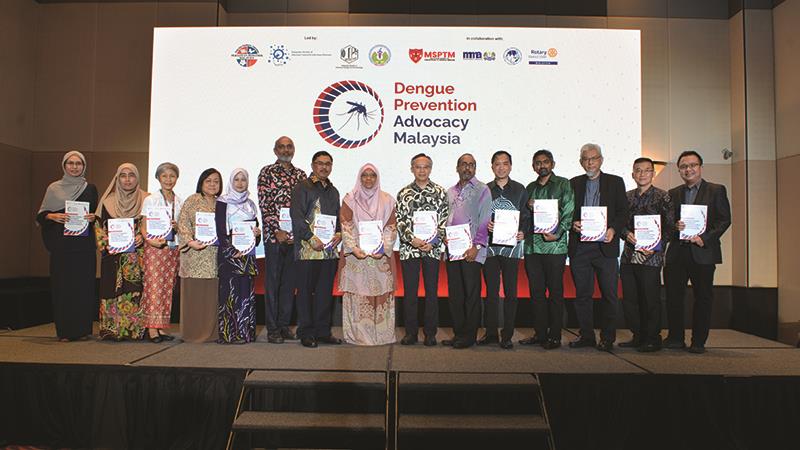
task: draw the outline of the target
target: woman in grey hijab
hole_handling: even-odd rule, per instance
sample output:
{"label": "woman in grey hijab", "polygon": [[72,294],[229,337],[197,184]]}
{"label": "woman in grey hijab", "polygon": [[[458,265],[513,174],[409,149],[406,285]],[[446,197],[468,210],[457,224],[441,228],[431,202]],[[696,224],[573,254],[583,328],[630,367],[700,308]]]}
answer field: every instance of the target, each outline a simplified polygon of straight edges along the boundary
{"label": "woman in grey hijab", "polygon": [[[79,151],[69,151],[62,159],[63,177],[49,185],[36,218],[40,226],[44,244],[50,255],[50,272],[53,313],[57,337],[63,342],[87,338],[92,334],[92,323],[96,313],[95,277],[96,273],[96,250],[93,230],[94,214],[98,201],[98,193],[96,187],[85,180],[86,159]],[[82,216],[86,222],[82,225],[64,227],[70,220],[70,216]]]}

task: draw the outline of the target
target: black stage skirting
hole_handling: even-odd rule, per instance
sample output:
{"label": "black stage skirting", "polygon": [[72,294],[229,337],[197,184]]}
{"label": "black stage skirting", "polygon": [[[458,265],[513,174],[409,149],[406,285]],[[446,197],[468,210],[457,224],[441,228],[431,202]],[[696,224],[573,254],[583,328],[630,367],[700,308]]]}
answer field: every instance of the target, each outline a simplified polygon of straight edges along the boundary
{"label": "black stage skirting", "polygon": [[[456,350],[446,347],[400,346],[359,347],[346,345],[305,349],[296,342],[279,345],[268,344],[262,327],[256,343],[234,346],[207,344],[87,341],[67,343],[56,342],[53,324],[0,333],[0,445],[21,444],[68,448],[216,449],[225,448],[247,370],[373,372],[398,381],[402,393],[404,373],[538,374],[557,449],[780,449],[800,446],[800,349],[731,330],[712,330],[704,356],[674,350],[645,355],[626,348],[607,353],[590,348],[545,350],[537,347],[517,345],[508,352],[495,346]],[[253,397],[253,401],[287,411],[346,412],[352,410],[382,411],[390,396],[361,395],[352,397],[318,389],[307,392],[278,388]],[[420,412],[446,403],[451,411],[482,415],[508,411],[510,402],[477,406],[455,395],[422,398],[405,402],[402,407]],[[562,342],[575,338],[575,330],[563,330]],[[531,329],[518,329],[514,340],[531,335]],[[438,340],[452,336],[450,329],[440,328]],[[631,338],[628,330],[619,330],[618,342]],[[510,446],[524,448],[525,441]]]}

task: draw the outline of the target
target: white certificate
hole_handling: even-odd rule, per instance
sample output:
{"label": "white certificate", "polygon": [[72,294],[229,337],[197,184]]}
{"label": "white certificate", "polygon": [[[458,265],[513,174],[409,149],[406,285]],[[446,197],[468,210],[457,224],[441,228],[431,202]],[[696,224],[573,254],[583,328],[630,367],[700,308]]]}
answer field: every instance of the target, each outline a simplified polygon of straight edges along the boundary
{"label": "white certificate", "polygon": [[135,243],[134,218],[122,218],[120,219],[108,219],[107,225],[108,235],[108,254],[129,253],[135,251]]}
{"label": "white certificate", "polygon": [[170,214],[170,207],[154,205],[149,207],[145,212],[147,239],[162,239],[171,240],[173,228],[172,227],[172,220]]}
{"label": "white certificate", "polygon": [[216,245],[218,240],[215,219],[215,213],[207,212],[198,212],[195,213],[195,240],[204,245]]}
{"label": "white certificate", "polygon": [[559,222],[559,212],[558,199],[535,199],[533,205],[533,229],[534,233],[543,234],[545,233],[552,234],[557,230]]}
{"label": "white certificate", "polygon": [[412,218],[412,231],[415,237],[426,242],[431,242],[437,236],[438,220],[438,215],[436,211],[414,211]]}
{"label": "white certificate", "polygon": [[661,215],[634,215],[634,236],[636,240],[635,250],[650,250],[654,251],[660,249],[661,239]]}
{"label": "white certificate", "polygon": [[680,220],[684,223],[685,227],[683,231],[680,231],[679,239],[684,240],[688,240],[705,232],[707,224],[707,205],[696,205],[682,204],[680,214],[681,215]]}
{"label": "white certificate", "polygon": [[253,221],[233,222],[231,229],[231,243],[233,247],[244,255],[255,255],[256,240],[254,228],[257,224]]}
{"label": "white certificate", "polygon": [[358,235],[359,247],[367,254],[380,254],[384,252],[383,243],[383,222],[379,220],[377,221],[362,221],[358,222]]}
{"label": "white certificate", "polygon": [[607,229],[607,206],[581,206],[581,235],[580,240],[583,242],[604,242]]}
{"label": "white certificate", "polygon": [[68,216],[67,220],[64,224],[64,228],[63,235],[68,236],[88,236],[88,232],[89,222],[85,219],[85,215],[89,213],[90,204],[88,202],[70,201],[65,201],[65,212]]}
{"label": "white certificate", "polygon": [[279,229],[285,231],[291,235],[292,231],[292,222],[290,212],[290,208],[280,208],[279,213]]}
{"label": "white certificate", "polygon": [[516,210],[494,210],[494,225],[492,235],[492,244],[507,246],[516,246],[518,242],[517,239],[517,234],[519,230],[519,220],[520,212]]}
{"label": "white certificate", "polygon": [[336,216],[323,214],[319,214],[315,217],[314,224],[314,228],[313,233],[322,243],[326,245],[331,242],[335,234]]}
{"label": "white certificate", "polygon": [[460,225],[446,226],[447,247],[450,260],[459,260],[464,259],[466,251],[471,248],[472,242],[470,228],[469,224],[464,224]]}

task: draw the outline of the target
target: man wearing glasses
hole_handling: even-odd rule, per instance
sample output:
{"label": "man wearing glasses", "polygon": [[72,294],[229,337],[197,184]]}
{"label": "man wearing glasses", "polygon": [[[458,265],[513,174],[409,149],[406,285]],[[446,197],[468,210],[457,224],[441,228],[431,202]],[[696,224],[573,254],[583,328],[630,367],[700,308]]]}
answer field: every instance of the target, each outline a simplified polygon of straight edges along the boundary
{"label": "man wearing glasses", "polygon": [[294,248],[297,271],[297,282],[298,292],[296,302],[298,322],[297,334],[303,346],[311,348],[317,347],[318,343],[341,344],[341,339],[333,336],[331,330],[332,289],[337,268],[338,256],[337,246],[341,240],[339,217],[340,205],[339,192],[329,179],[333,163],[332,155],[325,151],[317,151],[312,158],[312,173],[310,177],[297,183],[292,193],[290,211],[294,241]]}
{"label": "man wearing glasses", "polygon": [[449,344],[458,349],[467,348],[475,344],[480,320],[481,268],[487,258],[488,226],[491,216],[492,196],[488,186],[475,178],[476,162],[472,154],[465,154],[458,158],[456,169],[460,180],[447,191],[449,210],[447,226],[469,224],[471,246],[461,255],[451,255],[449,247],[447,267],[449,300],[453,325],[454,337],[452,341],[442,341],[443,345]]}
{"label": "man wearing glasses", "polygon": [[[673,199],[676,222],[676,233],[666,255],[665,276],[669,333],[664,346],[671,349],[685,349],[684,310],[684,297],[688,279],[691,280],[695,299],[693,313],[692,338],[688,352],[701,354],[705,352],[705,344],[709,333],[713,295],[713,278],[716,266],[722,262],[720,239],[731,223],[731,212],[725,186],[705,181],[702,177],[703,160],[699,153],[691,150],[682,152],[677,162],[679,172],[684,184],[670,190],[669,195]],[[681,215],[681,205],[705,205],[705,228],[698,234],[679,241],[680,233],[686,226]]]}
{"label": "man wearing glasses", "polygon": [[[586,173],[570,180],[575,196],[575,208],[569,242],[570,266],[576,290],[575,308],[580,328],[580,337],[568,345],[573,348],[594,346],[600,351],[611,351],[616,337],[616,320],[618,304],[618,259],[620,248],[619,233],[628,222],[628,203],[622,178],[601,172],[603,160],[600,145],[588,143],[580,148],[580,163]],[[599,207],[606,207],[606,231],[601,236],[599,241],[582,239],[582,207]],[[595,275],[601,292],[601,325],[600,342],[596,344],[593,319],[593,304],[592,299]]]}
{"label": "man wearing glasses", "polygon": [[[664,260],[664,254],[674,227],[674,209],[669,193],[653,186],[654,166],[652,159],[642,157],[634,161],[632,175],[637,187],[626,193],[631,214],[626,227],[621,230],[621,237],[626,241],[621,260],[621,276],[623,291],[623,299],[622,304],[626,322],[633,335],[630,341],[620,343],[619,347],[631,347],[643,352],[654,352],[661,349],[661,324],[660,275]],[[636,228],[637,216],[640,222],[656,224],[655,218],[646,216],[659,216],[660,240],[656,245],[642,242],[637,247]]]}

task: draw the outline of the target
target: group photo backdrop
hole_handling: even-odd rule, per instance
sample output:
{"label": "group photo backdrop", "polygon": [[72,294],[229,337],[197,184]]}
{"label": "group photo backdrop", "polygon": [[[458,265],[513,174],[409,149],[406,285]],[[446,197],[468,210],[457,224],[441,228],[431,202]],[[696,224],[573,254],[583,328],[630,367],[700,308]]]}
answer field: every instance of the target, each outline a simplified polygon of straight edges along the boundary
{"label": "group photo backdrop", "polygon": [[[309,173],[312,153],[324,149],[334,156],[332,180],[342,195],[353,187],[358,168],[369,161],[382,171],[382,189],[393,194],[412,180],[409,159],[423,151],[433,158],[432,180],[448,188],[456,182],[456,158],[467,151],[477,158],[477,177],[485,182],[491,181],[490,155],[501,149],[512,153],[516,167],[510,177],[525,184],[535,179],[530,158],[537,149],[546,148],[554,152],[558,175],[570,177],[583,172],[578,162],[578,148],[587,141],[601,144],[605,155],[604,171],[623,175],[630,188],[631,161],[641,155],[641,87],[640,34],[639,30],[512,28],[350,27],[223,27],[219,28],[158,28],[154,29],[149,167],[170,160],[182,169],[176,192],[184,198],[193,192],[199,173],[210,166],[221,171],[225,184],[232,169],[242,167],[250,171],[250,190],[255,198],[258,170],[276,160],[272,150],[276,138],[284,134],[294,139],[296,150],[294,164]],[[147,190],[157,189],[156,180],[148,178]]]}

